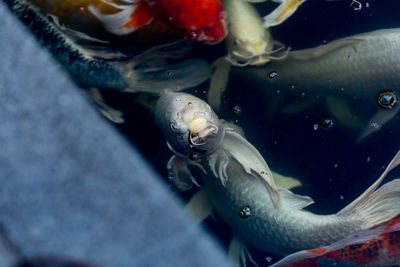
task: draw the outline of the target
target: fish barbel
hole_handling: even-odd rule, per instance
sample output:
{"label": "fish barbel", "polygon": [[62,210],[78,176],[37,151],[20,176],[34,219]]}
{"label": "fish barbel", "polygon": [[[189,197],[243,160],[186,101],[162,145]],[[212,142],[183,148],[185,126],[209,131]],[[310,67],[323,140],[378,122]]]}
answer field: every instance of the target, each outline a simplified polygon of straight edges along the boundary
{"label": "fish barbel", "polygon": [[[200,151],[191,148],[190,142],[184,141],[172,143],[172,151],[187,151],[186,155],[176,152],[168,164],[169,169],[175,180],[191,181],[202,180],[209,199],[221,217],[232,229],[237,236],[249,244],[262,250],[281,255],[285,255],[300,250],[332,243],[345,237],[351,233],[368,228],[394,217],[400,210],[400,178],[378,187],[389,171],[400,164],[400,152],[395,156],[379,179],[355,200],[336,214],[328,215],[318,215],[303,209],[314,202],[310,197],[295,194],[288,190],[277,185],[274,180],[267,164],[254,146],[245,139],[231,129],[225,129],[222,138],[210,143],[207,149]],[[178,123],[179,114],[189,106],[194,107],[193,103],[198,101],[205,102],[192,96],[180,93],[169,93],[168,97],[162,96],[157,108],[156,117],[162,130],[166,134],[167,140],[174,137],[181,141],[180,134],[192,135],[190,124],[191,120],[182,120]],[[207,143],[208,137],[214,137],[217,131],[210,135],[206,134],[202,136],[203,143]],[[200,169],[201,177],[191,177],[194,169]],[[168,116],[168,114],[178,114],[178,117]],[[191,114],[196,113],[196,109],[192,109]],[[174,104],[180,102],[179,107]],[[206,123],[202,128],[207,127]]]}
{"label": "fish barbel", "polygon": [[325,247],[300,251],[288,256],[269,267],[297,267],[350,266],[358,267],[367,266],[381,267],[398,266],[400,263],[400,215],[397,216],[389,220],[378,225],[374,226],[369,229],[354,233],[345,238]]}

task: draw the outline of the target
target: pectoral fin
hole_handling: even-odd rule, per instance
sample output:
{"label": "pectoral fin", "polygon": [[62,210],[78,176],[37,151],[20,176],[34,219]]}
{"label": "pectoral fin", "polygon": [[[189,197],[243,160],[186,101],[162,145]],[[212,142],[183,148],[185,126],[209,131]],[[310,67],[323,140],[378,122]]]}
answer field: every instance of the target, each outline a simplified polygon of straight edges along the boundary
{"label": "pectoral fin", "polygon": [[185,207],[185,211],[189,212],[192,215],[195,220],[195,222],[200,223],[212,214],[213,208],[213,206],[211,202],[207,192],[205,188],[202,188],[193,196]]}
{"label": "pectoral fin", "polygon": [[282,208],[295,209],[302,209],[314,203],[313,199],[311,197],[295,194],[289,190],[284,188],[279,188],[279,193],[281,197],[282,207]]}
{"label": "pectoral fin", "polygon": [[135,1],[135,3],[123,5],[113,5],[120,10],[118,13],[112,14],[102,14],[97,8],[92,5],[88,5],[88,10],[102,23],[105,29],[111,33],[118,35],[123,35],[131,33],[141,27],[150,23],[154,18],[149,9],[148,5],[143,1]]}
{"label": "pectoral fin", "polygon": [[224,57],[216,60],[213,64],[214,71],[210,80],[210,84],[209,89],[207,95],[207,99],[209,104],[213,109],[214,111],[218,111],[221,105],[221,100],[222,94],[225,90],[228,82],[229,74],[231,65]]}
{"label": "pectoral fin", "polygon": [[227,152],[230,156],[232,158],[238,162],[243,168],[245,172],[251,174],[255,177],[260,179],[265,185],[269,192],[275,207],[278,208],[280,205],[280,198],[277,186],[272,176],[272,173],[267,164],[257,149],[244,138],[240,135],[231,129],[226,129],[224,140],[222,143],[223,150]]}
{"label": "pectoral fin", "polygon": [[397,104],[396,108],[383,110],[383,109],[377,111],[373,116],[367,126],[362,132],[358,138],[357,137],[356,143],[358,143],[373,133],[379,130],[382,126],[388,122],[397,115],[400,110],[400,105],[398,104]]}
{"label": "pectoral fin", "polygon": [[305,0],[283,0],[279,6],[271,13],[268,15],[264,17],[264,22],[262,27],[267,28],[281,24],[283,22],[293,14],[301,4],[305,2]]}
{"label": "pectoral fin", "polygon": [[280,187],[286,188],[287,189],[291,189],[297,187],[299,187],[303,185],[298,179],[291,177],[285,176],[275,172],[272,172],[272,175],[274,179],[276,184]]}
{"label": "pectoral fin", "polygon": [[168,172],[169,176],[169,178],[176,188],[181,191],[186,191],[190,189],[195,185],[199,187],[201,187],[200,186],[188,168],[187,164],[195,164],[193,163],[189,163],[187,159],[175,155],[173,156],[172,156],[167,165]]}

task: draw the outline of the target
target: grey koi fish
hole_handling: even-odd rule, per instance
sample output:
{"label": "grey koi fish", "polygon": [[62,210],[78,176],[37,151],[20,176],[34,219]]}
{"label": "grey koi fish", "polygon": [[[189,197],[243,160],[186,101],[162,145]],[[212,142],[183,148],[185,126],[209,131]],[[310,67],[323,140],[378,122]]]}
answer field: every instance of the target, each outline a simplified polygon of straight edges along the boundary
{"label": "grey koi fish", "polygon": [[[303,109],[325,97],[330,101],[335,97],[342,102],[341,106],[349,109],[348,97],[357,97],[357,99],[369,101],[370,105],[379,109],[373,117],[373,121],[381,125],[385,123],[397,113],[399,109],[395,108],[391,110],[379,108],[377,104],[377,98],[381,92],[392,91],[398,96],[400,91],[400,62],[398,58],[400,51],[400,28],[379,30],[343,38],[314,48],[292,51],[283,59],[271,62],[261,67],[231,68],[229,78],[232,84],[242,83],[255,90],[264,91],[268,102],[265,106],[267,115],[273,117],[279,104],[290,95],[300,96],[301,92],[317,97],[310,103],[311,98],[307,97],[290,104],[286,103],[282,111],[290,113]],[[344,113],[342,108],[335,109],[335,105],[329,105],[331,111],[345,126],[354,128],[354,119],[340,115]],[[219,107],[220,100],[215,97],[217,89],[211,88],[209,93],[215,99],[208,99],[212,106]],[[359,139],[366,136],[375,130],[368,126],[361,135]],[[228,80],[228,77],[213,77],[213,80]],[[366,122],[356,128],[365,127],[370,123]],[[216,75],[224,72],[217,70]],[[281,93],[271,95],[277,91]],[[225,87],[218,84],[219,88]],[[350,114],[355,112],[346,112]]]}
{"label": "grey koi fish", "polygon": [[[220,125],[219,120],[205,102],[190,95],[179,93],[170,93],[161,97],[157,107],[156,118],[167,139],[170,147],[175,153],[168,165],[170,173],[178,185],[201,180],[212,206],[240,239],[262,250],[282,255],[304,249],[330,244],[356,231],[367,228],[390,219],[400,212],[400,179],[396,179],[378,187],[389,171],[400,164],[400,151],[395,157],[378,180],[360,196],[336,214],[321,216],[303,209],[314,202],[310,197],[298,195],[276,184],[267,164],[254,146],[231,129],[215,126]],[[201,150],[190,140],[190,136],[201,136]],[[191,123],[197,120],[207,122],[200,127],[192,127]],[[200,177],[193,178],[193,173],[197,173]]]}
{"label": "grey koi fish", "polygon": [[[71,31],[66,31],[51,21],[52,17],[33,5],[23,0],[4,0],[11,10],[30,30],[44,47],[50,50],[54,58],[63,65],[70,74],[80,83],[89,87],[103,88],[134,92],[143,92],[158,93],[163,89],[179,90],[197,85],[208,79],[210,75],[210,65],[203,60],[194,58],[185,60],[180,60],[191,46],[187,42],[181,41],[152,48],[133,57],[110,51],[102,51],[90,50],[77,44],[73,37],[83,37],[84,34]],[[167,63],[167,59],[174,59],[177,63],[171,64]]]}

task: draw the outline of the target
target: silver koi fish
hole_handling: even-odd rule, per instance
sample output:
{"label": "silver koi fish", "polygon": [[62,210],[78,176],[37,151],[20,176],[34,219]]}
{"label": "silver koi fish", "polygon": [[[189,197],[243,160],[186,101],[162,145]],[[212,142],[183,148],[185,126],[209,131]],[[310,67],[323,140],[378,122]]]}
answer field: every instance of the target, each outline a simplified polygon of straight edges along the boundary
{"label": "silver koi fish", "polygon": [[[366,100],[373,107],[379,108],[376,114],[367,114],[373,118],[371,122],[375,122],[381,126],[393,117],[400,109],[396,107],[390,110],[381,108],[376,104],[378,96],[381,92],[392,91],[398,95],[400,86],[400,65],[396,56],[400,53],[400,29],[384,29],[339,39],[318,47],[301,50],[292,51],[282,60],[270,62],[262,67],[231,68],[229,78],[232,83],[242,82],[259,91],[271,92],[279,90],[280,94],[269,95],[266,99],[269,103],[264,106],[268,109],[266,113],[274,117],[278,105],[289,96],[298,96],[303,92],[309,95],[319,96],[310,104],[310,98],[300,100],[292,104],[286,104],[282,111],[287,113],[299,111],[322,99],[326,99],[330,102],[332,97],[339,97],[343,107],[350,109],[346,96],[355,96],[360,100]],[[354,121],[352,117],[340,116],[343,112],[343,108],[338,109],[328,103],[328,107],[332,107],[331,112],[347,127],[354,127]],[[359,140],[377,130],[367,121],[359,127],[366,127],[360,135]],[[219,99],[208,99],[212,103],[218,107]],[[228,80],[228,77],[212,77],[213,80]],[[209,94],[213,96],[220,94],[211,92],[218,89],[211,88]],[[216,75],[222,73],[215,70]],[[219,84],[220,88],[225,88]]]}
{"label": "silver koi fish", "polygon": [[[168,164],[169,170],[178,184],[202,181],[204,188],[213,207],[239,238],[259,249],[277,254],[284,255],[300,250],[329,244],[341,239],[354,232],[365,229],[394,217],[400,210],[400,179],[395,179],[378,188],[388,172],[400,164],[400,152],[396,155],[376,182],[355,200],[336,214],[328,215],[318,215],[303,209],[314,202],[310,197],[295,194],[288,190],[277,185],[274,180],[267,164],[254,146],[241,136],[231,129],[218,127],[218,131],[207,131],[201,134],[202,145],[208,144],[200,151],[191,148],[191,142],[181,136],[197,135],[199,129],[208,129],[220,124],[205,102],[192,96],[179,93],[171,93],[162,97],[158,104],[156,116],[172,150],[176,152]],[[193,108],[189,114],[212,114],[213,122],[199,128],[192,127],[191,123],[197,121],[197,115],[186,117],[189,108]],[[195,178],[191,173],[198,173],[198,169],[202,174]],[[209,121],[210,117],[204,116],[201,120]],[[197,113],[195,106],[202,108]],[[220,138],[215,137],[220,134]]]}

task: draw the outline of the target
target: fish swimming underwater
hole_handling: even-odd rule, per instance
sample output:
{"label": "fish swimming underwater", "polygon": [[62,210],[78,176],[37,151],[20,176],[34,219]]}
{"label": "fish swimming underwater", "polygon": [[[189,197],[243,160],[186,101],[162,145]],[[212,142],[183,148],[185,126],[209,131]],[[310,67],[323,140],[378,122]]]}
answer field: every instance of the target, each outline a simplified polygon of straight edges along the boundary
{"label": "fish swimming underwater", "polygon": [[[224,7],[228,15],[228,25],[229,33],[226,39],[228,53],[227,57],[228,61],[234,65],[242,66],[251,65],[262,65],[274,58],[272,54],[276,52],[274,49],[274,45],[278,43],[272,39],[269,29],[262,27],[262,19],[258,12],[252,4],[246,1],[240,0],[224,0]],[[279,44],[283,49],[283,45]]]}
{"label": "fish swimming underwater", "polygon": [[[57,17],[62,23],[70,28],[92,35],[100,36],[104,35],[104,30],[100,21],[90,12],[88,7],[91,6],[96,9],[105,14],[109,14],[118,13],[120,10],[117,5],[122,3],[117,0],[45,0],[28,0],[26,1],[38,7],[42,10]],[[153,18],[152,22],[140,28],[123,41],[148,45],[158,44],[176,34],[170,27],[157,18]]]}
{"label": "fish swimming underwater", "polygon": [[62,64],[71,75],[81,84],[88,87],[104,88],[130,92],[136,92],[140,91],[158,94],[164,89],[179,90],[197,85],[208,79],[210,75],[210,65],[203,60],[194,58],[182,60],[182,58],[190,48],[190,44],[184,40],[151,48],[135,56],[129,56],[110,50],[101,51],[97,45],[95,50],[88,49],[76,43],[76,38],[50,21],[51,17],[49,17],[34,6],[22,0],[4,0],[11,10],[32,32],[37,38],[41,45],[49,49],[55,59]]}
{"label": "fish swimming underwater", "polygon": [[125,4],[115,5],[121,10],[117,13],[113,14],[103,14],[93,6],[89,6],[89,11],[103,23],[106,29],[115,34],[125,34],[130,33],[151,22],[154,17],[158,17],[177,31],[183,34],[185,38],[191,41],[202,42],[210,44],[215,44],[223,40],[227,34],[226,25],[226,15],[223,9],[221,0],[200,0],[196,1],[186,0],[124,0]]}
{"label": "fish swimming underwater", "polygon": [[[314,202],[310,197],[298,195],[276,184],[268,166],[256,148],[234,131],[220,126],[218,118],[214,114],[211,122],[209,114],[213,113],[210,107],[203,101],[187,94],[177,93],[169,93],[161,97],[156,109],[156,118],[167,139],[169,146],[175,153],[168,164],[170,175],[179,187],[191,182],[202,184],[213,207],[238,237],[247,243],[262,250],[281,255],[286,255],[300,250],[332,243],[343,238],[352,233],[386,221],[400,212],[400,178],[378,187],[389,171],[400,164],[400,151],[395,157],[378,180],[355,200],[336,214],[328,215],[318,215],[303,209]],[[200,133],[199,141],[190,141]],[[201,103],[202,109],[197,110],[198,104],[193,103]],[[201,127],[190,125],[198,122]],[[190,115],[186,115],[190,108]]]}
{"label": "fish swimming underwater", "polygon": [[288,256],[287,257],[269,267],[293,267],[344,266],[351,266],[355,267],[368,266],[374,266],[379,267],[400,265],[400,215],[397,216],[387,221],[380,224],[353,234],[328,246],[320,248],[301,251]]}
{"label": "fish swimming underwater", "polygon": [[[303,93],[315,97],[315,101],[309,102],[311,97],[299,99],[294,103],[286,103],[282,111],[288,113],[294,113],[328,97],[340,97],[343,103],[348,102],[348,98],[358,97],[356,99],[369,101],[372,107],[378,108],[377,98],[380,93],[386,91],[393,91],[398,94],[400,86],[400,66],[397,56],[400,52],[400,29],[384,29],[339,39],[318,47],[301,50],[292,51],[282,60],[269,62],[265,66],[240,68],[232,67],[229,77],[213,77],[212,79],[229,80],[231,84],[245,84],[254,91],[265,92],[267,104],[265,104],[267,116],[274,116],[280,103],[291,96],[299,96]],[[396,114],[399,109],[385,110],[380,107],[374,117],[374,121],[382,125]],[[350,117],[339,118],[344,109],[331,109],[332,113],[340,122],[349,127],[353,127],[355,121]],[[376,130],[367,122],[361,127],[367,127],[360,135],[359,140]],[[220,102],[217,98],[209,101]],[[278,94],[269,94],[277,91],[281,92]],[[350,104],[341,105],[349,108]],[[209,88],[211,91],[220,89]]]}

